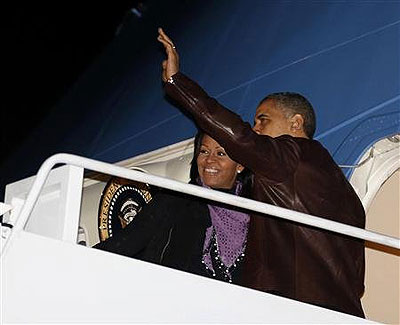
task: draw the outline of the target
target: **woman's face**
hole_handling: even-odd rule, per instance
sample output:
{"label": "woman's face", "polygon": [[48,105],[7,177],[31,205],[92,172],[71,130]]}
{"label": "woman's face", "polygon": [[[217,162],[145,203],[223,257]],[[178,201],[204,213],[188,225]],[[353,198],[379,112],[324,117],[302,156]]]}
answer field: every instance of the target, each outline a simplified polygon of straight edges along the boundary
{"label": "woman's face", "polygon": [[212,188],[216,188],[231,189],[236,179],[237,173],[242,171],[244,167],[230,159],[223,148],[212,138],[208,135],[204,135],[202,140],[201,145],[197,159],[198,171],[201,179],[204,184]]}

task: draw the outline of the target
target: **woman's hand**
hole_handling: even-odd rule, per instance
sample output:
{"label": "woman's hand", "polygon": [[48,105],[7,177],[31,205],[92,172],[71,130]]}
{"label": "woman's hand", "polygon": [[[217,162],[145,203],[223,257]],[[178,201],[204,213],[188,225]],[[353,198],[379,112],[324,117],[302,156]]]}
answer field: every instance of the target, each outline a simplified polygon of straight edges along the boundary
{"label": "woman's hand", "polygon": [[162,61],[162,69],[163,67],[162,76],[162,80],[165,82],[172,76],[179,71],[179,57],[175,47],[172,41],[164,32],[161,27],[157,30],[159,34],[157,40],[161,42],[164,46],[167,56],[167,60]]}

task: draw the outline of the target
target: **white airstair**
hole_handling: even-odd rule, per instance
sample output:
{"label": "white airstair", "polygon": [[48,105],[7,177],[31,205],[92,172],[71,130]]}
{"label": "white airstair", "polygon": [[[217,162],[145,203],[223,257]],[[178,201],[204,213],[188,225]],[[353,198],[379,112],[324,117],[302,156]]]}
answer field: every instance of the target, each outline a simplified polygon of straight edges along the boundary
{"label": "white airstair", "polygon": [[[258,291],[206,278],[161,266],[77,245],[84,169],[138,181],[268,214],[341,233],[399,249],[400,245],[399,239],[312,216],[184,183],[69,154],[58,154],[45,161],[36,176],[8,185],[6,192],[6,204],[0,206],[3,213],[1,247],[1,320],[6,323],[39,322],[127,322],[174,323],[187,322],[209,323],[367,323],[371,321]],[[65,166],[53,168],[61,163]]]}

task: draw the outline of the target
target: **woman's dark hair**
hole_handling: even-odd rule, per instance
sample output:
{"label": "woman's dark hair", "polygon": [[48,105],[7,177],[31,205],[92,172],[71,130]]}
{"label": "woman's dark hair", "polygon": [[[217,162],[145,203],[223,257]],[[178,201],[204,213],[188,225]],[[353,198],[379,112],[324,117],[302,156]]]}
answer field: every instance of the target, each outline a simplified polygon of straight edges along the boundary
{"label": "woman's dark hair", "polygon": [[[206,133],[202,131],[198,131],[195,137],[194,142],[194,151],[193,158],[191,162],[190,177],[190,184],[198,184],[197,179],[198,181],[199,175],[197,161],[198,155],[199,155],[202,142],[203,138]],[[241,173],[237,175],[237,180],[242,183],[242,192],[240,196],[249,198],[251,195],[252,177],[251,173],[246,167]]]}

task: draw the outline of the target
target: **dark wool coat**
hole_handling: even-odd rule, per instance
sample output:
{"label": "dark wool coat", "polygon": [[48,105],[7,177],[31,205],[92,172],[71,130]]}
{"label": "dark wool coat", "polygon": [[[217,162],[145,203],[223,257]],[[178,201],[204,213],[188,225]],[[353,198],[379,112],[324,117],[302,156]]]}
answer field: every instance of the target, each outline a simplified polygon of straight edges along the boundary
{"label": "dark wool coat", "polygon": [[[153,199],[148,205],[144,206],[142,210],[127,227],[106,240],[97,244],[95,248],[146,261],[162,265],[180,270],[221,280],[228,281],[218,271],[215,275],[202,264],[203,251],[206,229],[212,225],[207,202],[203,199],[179,193],[168,192],[164,190],[156,193]],[[239,263],[231,272],[233,283],[238,283],[243,263]]]}
{"label": "dark wool coat", "polygon": [[201,262],[206,229],[211,225],[207,204],[200,201],[195,197],[185,196],[178,193],[174,194],[159,192],[154,197],[152,201],[146,206],[142,210],[127,227],[108,239],[93,247],[129,257],[134,257],[146,261],[197,274],[206,275],[206,271]]}

